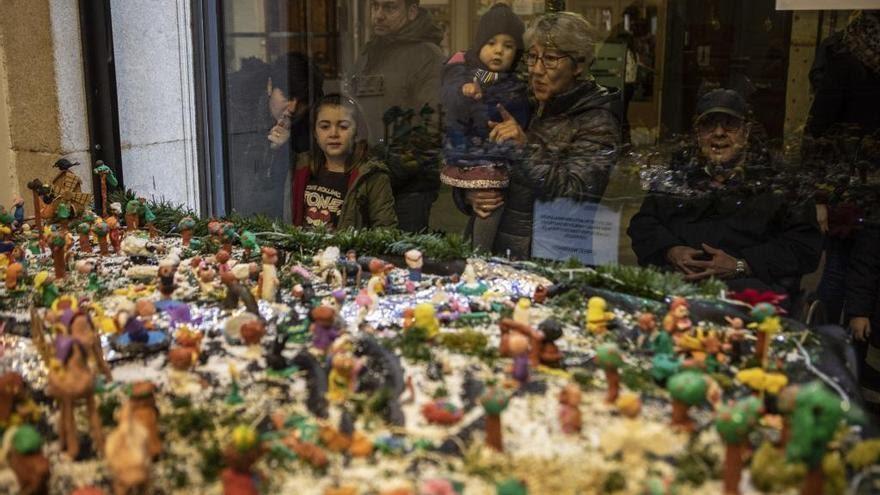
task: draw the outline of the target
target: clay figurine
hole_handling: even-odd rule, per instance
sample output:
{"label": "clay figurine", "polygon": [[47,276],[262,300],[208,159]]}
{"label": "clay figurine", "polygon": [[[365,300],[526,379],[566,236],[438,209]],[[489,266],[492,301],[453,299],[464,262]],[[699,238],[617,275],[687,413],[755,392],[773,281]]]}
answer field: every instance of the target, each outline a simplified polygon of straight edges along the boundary
{"label": "clay figurine", "polygon": [[544,321],[539,325],[538,330],[541,334],[539,359],[540,363],[551,367],[555,367],[559,366],[563,358],[562,354],[555,342],[557,340],[562,337],[563,333],[562,325],[557,321],[551,318]]}
{"label": "clay figurine", "polygon": [[158,421],[159,411],[156,405],[155,398],[155,394],[156,388],[154,384],[148,381],[141,381],[133,384],[129,401],[133,418],[143,426],[147,432],[147,448],[148,452],[153,459],[162,453],[162,444],[159,436],[158,427],[159,423]]}
{"label": "clay figurine", "polygon": [[91,253],[93,250],[90,240],[91,231],[92,227],[88,222],[84,221],[77,225],[76,229],[79,236],[79,248],[81,252],[87,253]]}
{"label": "clay figurine", "polygon": [[125,208],[125,217],[126,231],[131,232],[138,230],[140,218],[142,210],[142,203],[136,199],[132,199],[127,202]]}
{"label": "clay figurine", "polygon": [[510,335],[508,346],[513,357],[513,362],[510,368],[511,377],[522,387],[528,383],[530,377],[529,360],[529,339],[519,333],[514,333]]}
{"label": "clay figurine", "polygon": [[251,427],[242,424],[233,429],[231,442],[224,451],[226,466],[221,475],[224,495],[258,495],[258,478],[253,471],[253,467],[265,451],[260,443],[257,432]]}
{"label": "clay figurine", "polygon": [[513,310],[512,317],[514,321],[522,324],[529,325],[530,323],[530,315],[531,301],[527,298],[523,297],[518,300]]}
{"label": "clay figurine", "polygon": [[588,301],[586,317],[588,331],[594,334],[601,334],[607,331],[608,324],[614,317],[613,313],[606,311],[607,303],[602,297],[591,297]]}
{"label": "clay figurine", "polygon": [[405,252],[404,256],[406,265],[409,269],[408,274],[408,280],[416,284],[420,283],[422,278],[423,258],[421,251],[414,249],[412,249]]}
{"label": "clay figurine", "polygon": [[277,273],[276,265],[278,261],[278,254],[276,249],[271,247],[263,247],[261,251],[262,253],[262,269],[259,280],[260,294],[260,298],[269,302],[274,302],[276,298],[276,294],[279,281]]}
{"label": "clay figurine", "polygon": [[355,376],[357,369],[355,358],[349,352],[340,352],[333,355],[331,362],[331,370],[328,377],[328,383],[327,400],[332,403],[341,403],[345,402],[354,390],[355,380]]}
{"label": "clay figurine", "polygon": [[576,434],[580,432],[582,427],[582,421],[580,409],[581,395],[581,391],[578,385],[574,383],[569,383],[563,387],[559,394],[559,419],[562,431],[567,434]]}
{"label": "clay figurine", "polygon": [[19,262],[13,262],[7,266],[5,276],[5,286],[8,291],[13,291],[17,289],[20,280],[24,271],[24,266]]}
{"label": "clay figurine", "polygon": [[100,218],[97,218],[92,228],[97,238],[99,246],[99,251],[102,256],[105,256],[109,254],[108,245],[108,235],[110,230],[107,222]]}
{"label": "clay figurine", "polygon": [[343,276],[336,266],[340,255],[339,247],[329,246],[312,257],[316,267],[314,274],[319,280],[328,285],[333,289],[343,288],[344,284]]}
{"label": "clay figurine", "polygon": [[663,321],[663,328],[672,335],[687,332],[692,328],[692,323],[690,319],[689,304],[686,299],[679,297],[674,297],[670,305],[669,310]]}
{"label": "clay figurine", "polygon": [[340,261],[347,284],[353,285],[356,288],[360,286],[362,274],[362,268],[360,264],[357,260],[357,255],[355,251],[351,249],[347,251],[344,259]]}
{"label": "clay figurine", "polygon": [[109,229],[109,233],[108,235],[115,254],[121,253],[121,249],[122,233],[120,228],[118,219],[114,216],[109,216],[105,221]]}
{"label": "clay figurine", "polygon": [[104,450],[107,466],[111,474],[114,495],[125,495],[129,493],[149,493],[151,458],[149,449],[150,433],[144,425],[136,419],[132,404],[129,402],[122,405],[118,413],[118,425],[108,436]]}
{"label": "clay figurine", "polygon": [[32,425],[23,425],[16,428],[11,438],[11,448],[7,456],[8,465],[14,473],[19,483],[19,493],[23,495],[40,495],[49,493],[50,465],[48,460],[42,451],[43,439],[39,432]]}
{"label": "clay figurine", "polygon": [[436,316],[436,310],[432,303],[420,303],[413,310],[413,314],[412,328],[419,328],[427,339],[434,339],[439,332],[439,321]]}
{"label": "clay figurine", "polygon": [[68,335],[58,335],[55,339],[55,358],[60,365],[50,368],[46,393],[57,401],[59,406],[58,422],[58,431],[60,447],[72,460],[77,458],[79,451],[79,445],[74,416],[74,407],[77,400],[85,399],[93,443],[99,451],[103,445],[103,434],[94,396],[95,374],[88,366],[88,351],[79,341]]}
{"label": "clay figurine", "polygon": [[340,334],[340,330],[337,325],[336,319],[337,315],[336,311],[331,307],[325,305],[312,309],[310,316],[312,322],[309,328],[312,335],[312,346],[323,353],[327,351]]}
{"label": "clay figurine", "polygon": [[639,331],[639,335],[637,339],[637,344],[639,348],[647,348],[656,336],[658,326],[655,314],[648,312],[639,313],[637,317],[637,323]]}
{"label": "clay figurine", "polygon": [[159,264],[158,273],[158,282],[157,286],[163,300],[169,300],[173,294],[177,287],[175,280],[176,267],[174,265],[170,260],[163,259]]}
{"label": "clay figurine", "polygon": [[487,292],[488,288],[484,283],[477,280],[475,269],[471,263],[468,263],[462,273],[461,277],[462,281],[457,290],[461,294],[469,296],[481,296]]}

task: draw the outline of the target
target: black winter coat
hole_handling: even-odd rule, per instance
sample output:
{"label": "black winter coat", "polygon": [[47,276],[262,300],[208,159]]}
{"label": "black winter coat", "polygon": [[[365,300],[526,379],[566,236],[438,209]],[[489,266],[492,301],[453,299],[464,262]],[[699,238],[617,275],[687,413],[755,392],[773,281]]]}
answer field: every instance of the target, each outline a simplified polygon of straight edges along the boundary
{"label": "black winter coat", "polygon": [[[528,141],[525,157],[512,163],[510,184],[493,251],[503,255],[509,253],[512,258],[525,259],[530,257],[535,200],[565,197],[589,201],[599,201],[607,185],[611,170],[617,158],[621,134],[622,101],[618,90],[605,88],[591,81],[583,81],[570,91],[560,95],[538,108],[526,133]],[[459,193],[456,198],[460,207],[467,213],[471,213],[470,209],[465,207]]]}

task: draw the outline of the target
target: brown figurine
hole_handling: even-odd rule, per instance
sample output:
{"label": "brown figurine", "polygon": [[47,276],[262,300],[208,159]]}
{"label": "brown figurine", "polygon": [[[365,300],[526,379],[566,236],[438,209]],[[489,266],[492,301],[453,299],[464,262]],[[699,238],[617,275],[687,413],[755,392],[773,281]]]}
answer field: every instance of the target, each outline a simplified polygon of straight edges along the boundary
{"label": "brown figurine", "polygon": [[581,431],[582,423],[580,408],[581,392],[577,384],[569,383],[560,391],[559,398],[560,409],[559,410],[559,419],[561,426],[563,432],[567,434],[576,434]]}
{"label": "brown figurine", "polygon": [[240,330],[242,339],[245,344],[253,346],[255,345],[259,345],[260,341],[266,332],[265,324],[262,320],[256,319],[245,323],[242,325]]}
{"label": "brown figurine", "polygon": [[264,247],[261,249],[262,257],[262,269],[259,279],[259,293],[261,299],[271,302],[275,302],[279,280],[277,274],[276,265],[278,261],[278,254],[276,249],[271,247]]}
{"label": "brown figurine", "polygon": [[108,435],[105,450],[106,463],[112,477],[113,491],[114,495],[125,495],[129,493],[149,493],[151,458],[149,451],[149,431],[136,419],[131,402],[123,405],[118,414],[118,426]]}
{"label": "brown figurine", "polygon": [[109,233],[108,235],[115,254],[119,254],[121,251],[121,246],[122,234],[118,219],[114,216],[109,216],[105,221],[109,229]]}
{"label": "brown figurine", "polygon": [[692,323],[689,317],[689,304],[686,299],[679,297],[675,297],[671,303],[667,315],[664,317],[663,324],[664,329],[672,335],[689,331],[692,327]]}
{"label": "brown figurine", "polygon": [[22,264],[18,262],[13,262],[8,266],[6,270],[5,281],[5,286],[8,291],[12,291],[17,289],[19,281],[24,270],[24,268]]}
{"label": "brown figurine", "polygon": [[223,451],[227,467],[221,474],[224,495],[258,495],[253,467],[265,451],[258,439],[256,432],[247,426],[238,426],[233,432],[233,442]]}
{"label": "brown figurine", "polygon": [[533,302],[537,304],[543,304],[546,300],[550,291],[543,285],[538,285],[535,290],[533,296]]}
{"label": "brown figurine", "polygon": [[158,421],[159,411],[156,405],[154,396],[156,388],[154,384],[148,381],[137,382],[132,385],[131,394],[129,402],[131,406],[133,418],[141,424],[146,430],[148,434],[147,448],[150,455],[154,459],[162,453],[162,444],[159,437],[158,426]]}
{"label": "brown figurine", "polygon": [[43,440],[38,431],[28,424],[17,428],[12,436],[12,447],[7,457],[8,465],[14,473],[19,483],[19,493],[23,495],[41,495],[49,493],[50,464],[48,460],[42,452]]}
{"label": "brown figurine", "polygon": [[540,362],[540,356],[543,345],[543,335],[528,325],[509,318],[504,318],[499,323],[499,328],[501,332],[501,338],[499,348],[499,352],[502,357],[513,357],[514,355],[509,348],[510,337],[514,334],[518,334],[526,337],[529,341],[530,348],[529,361],[530,365],[537,366]]}
{"label": "brown figurine", "polygon": [[160,264],[158,270],[158,289],[164,300],[170,299],[177,287],[175,281],[175,274],[176,270],[173,265],[163,260]]}

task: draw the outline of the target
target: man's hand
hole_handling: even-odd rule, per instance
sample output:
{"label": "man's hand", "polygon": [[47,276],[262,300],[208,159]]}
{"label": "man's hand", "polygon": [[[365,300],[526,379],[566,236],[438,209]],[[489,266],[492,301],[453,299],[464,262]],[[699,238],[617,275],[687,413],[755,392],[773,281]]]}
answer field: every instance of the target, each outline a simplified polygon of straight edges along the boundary
{"label": "man's hand", "polygon": [[502,123],[490,121],[488,124],[491,130],[489,135],[489,139],[495,142],[502,142],[507,140],[511,140],[521,144],[526,144],[527,140],[525,133],[512,115],[500,104],[497,107],[502,117]]}
{"label": "man's hand", "polygon": [[466,97],[471,98],[475,100],[480,100],[482,97],[482,89],[480,84],[477,78],[475,76],[473,82],[464,84],[462,87],[462,94]]}
{"label": "man's hand", "polygon": [[695,273],[695,271],[690,267],[690,263],[697,261],[694,257],[704,254],[702,251],[686,246],[675,246],[668,249],[666,253],[666,259],[678,270],[687,275]]}
{"label": "man's hand", "polygon": [[292,126],[292,117],[296,111],[297,107],[297,101],[294,97],[288,104],[275,126],[271,129],[267,138],[271,142],[270,146],[273,150],[279,148],[290,139],[290,130]]}
{"label": "man's hand", "polygon": [[849,323],[849,327],[855,340],[864,341],[868,338],[871,332],[871,327],[869,317],[852,317]]}
{"label": "man's hand", "polygon": [[722,250],[715,248],[703,243],[702,246],[704,252],[711,255],[711,259],[707,261],[693,260],[687,262],[687,266],[696,273],[686,274],[685,279],[689,281],[695,281],[700,280],[714,276],[720,278],[729,278],[736,275],[736,269],[737,259],[731,256]]}
{"label": "man's hand", "polygon": [[465,192],[465,202],[471,205],[476,215],[481,218],[487,218],[495,210],[504,204],[504,200],[502,192],[497,189],[472,189]]}

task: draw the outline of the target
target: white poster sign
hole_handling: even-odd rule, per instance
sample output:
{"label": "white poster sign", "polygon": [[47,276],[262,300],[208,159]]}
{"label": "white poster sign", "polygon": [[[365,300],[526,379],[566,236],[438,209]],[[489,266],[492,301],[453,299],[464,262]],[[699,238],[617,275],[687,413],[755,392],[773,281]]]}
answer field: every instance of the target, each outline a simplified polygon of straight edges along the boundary
{"label": "white poster sign", "polygon": [[579,202],[570,199],[562,198],[548,202],[537,201],[535,205],[533,229],[532,257],[564,261],[574,257],[588,266],[617,264],[621,213],[602,204]]}

